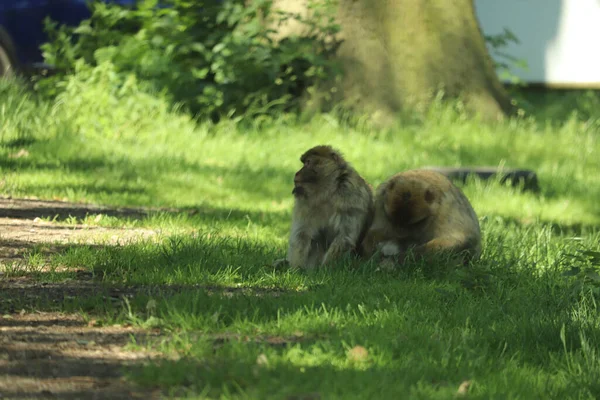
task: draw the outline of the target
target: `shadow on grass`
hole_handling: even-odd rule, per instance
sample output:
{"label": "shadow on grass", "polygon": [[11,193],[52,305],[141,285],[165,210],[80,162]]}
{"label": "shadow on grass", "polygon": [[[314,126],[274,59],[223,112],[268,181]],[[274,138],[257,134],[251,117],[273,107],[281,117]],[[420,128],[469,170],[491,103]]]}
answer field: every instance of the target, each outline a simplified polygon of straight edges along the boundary
{"label": "shadow on grass", "polygon": [[[228,382],[238,388],[269,393],[267,386],[260,390],[263,380],[282,391],[282,396],[305,394],[307,387],[324,395],[337,393],[341,386],[307,385],[294,378],[302,368],[287,362],[270,371],[256,372],[257,356],[267,348],[281,349],[323,341],[328,346],[338,346],[341,341],[349,342],[367,340],[392,357],[421,356],[417,349],[424,348],[435,357],[438,340],[442,349],[453,348],[448,343],[463,346],[456,352],[483,350],[498,358],[509,343],[510,351],[523,353],[519,358],[543,367],[548,361],[548,352],[563,351],[559,336],[561,325],[566,324],[567,338],[577,338],[581,331],[595,344],[598,339],[595,327],[583,321],[572,321],[572,300],[567,301],[556,286],[550,285],[538,274],[516,276],[491,285],[479,293],[458,288],[448,295],[438,293],[436,289],[453,284],[452,278],[426,279],[415,274],[379,273],[365,269],[339,269],[313,273],[277,271],[265,266],[272,260],[274,250],[248,238],[224,238],[202,235],[198,236],[172,236],[158,243],[139,243],[123,246],[68,245],[52,258],[52,265],[60,265],[64,272],[42,272],[29,278],[10,277],[0,280],[0,314],[25,311],[66,312],[86,311],[94,318],[126,322],[131,314],[143,327],[151,300],[155,302],[155,313],[171,330],[181,328],[205,341],[215,354],[144,365],[137,360],[117,362],[96,356],[67,358],[64,354],[54,356],[51,349],[36,355],[35,341],[19,336],[32,350],[28,365],[16,358],[9,368],[0,372],[12,377],[40,374],[41,379],[70,379],[73,369],[102,375],[102,367],[113,371],[124,366],[136,381],[147,387],[167,390],[181,387],[200,392],[206,384],[218,389]],[[343,387],[346,393],[355,393],[383,374],[389,374],[390,388],[397,374],[416,373],[406,383],[436,378],[440,370],[423,370],[428,363],[406,364],[399,363],[392,372],[373,367],[366,371],[336,368],[328,365],[305,368],[302,376],[320,381],[351,382]],[[252,335],[247,339],[236,332],[241,322],[268,331],[276,324],[286,323],[303,332],[303,337]],[[50,343],[61,336],[60,330],[69,327],[58,322],[45,328],[44,324],[35,325],[22,336],[42,329],[47,336],[36,341]],[[45,364],[49,354],[65,372],[56,371]],[[6,329],[20,329],[24,324],[12,321],[5,325]],[[235,353],[231,346],[241,345],[245,348]],[[11,346],[0,349],[17,355]],[[497,269],[510,268],[511,259]],[[464,331],[465,319],[469,321],[470,330]],[[80,368],[82,357],[90,364]],[[360,307],[368,311],[357,318]],[[371,317],[376,311],[381,314],[376,320]],[[95,363],[100,371],[90,370]],[[505,274],[519,274],[516,269]],[[285,388],[279,383],[290,381]],[[34,370],[38,359],[40,370]],[[399,335],[407,338],[394,341]],[[71,346],[82,346],[76,341]]]}
{"label": "shadow on grass", "polygon": [[[16,312],[22,308],[49,311],[80,309],[94,314],[123,315],[126,299],[134,314],[145,314],[148,301],[159,300],[158,311],[165,314],[206,315],[221,314],[225,324],[233,323],[238,317],[249,317],[256,323],[268,323],[278,319],[280,313],[293,314],[298,311],[326,306],[353,307],[387,297],[396,298],[398,291],[407,292],[407,282],[420,281],[426,286],[427,300],[421,305],[452,304],[461,293],[477,296],[491,295],[504,286],[515,287],[523,278],[516,276],[517,271],[503,272],[505,265],[484,266],[471,272],[466,283],[477,283],[476,290],[461,288],[466,278],[454,276],[452,272],[440,273],[433,266],[409,268],[385,273],[361,262],[320,271],[275,270],[269,265],[282,251],[248,239],[213,236],[209,233],[201,235],[172,236],[158,242],[142,242],[119,246],[66,245],[51,255],[50,268],[32,273],[13,274],[0,283],[0,305],[6,312]],[[531,280],[533,276],[525,269],[521,273]],[[519,260],[502,260],[508,265]],[[450,291],[446,291],[448,283],[454,288]],[[566,301],[554,297],[553,302]],[[482,263],[496,263],[492,259]]]}
{"label": "shadow on grass", "polygon": [[[530,370],[543,371],[542,366],[525,363],[522,369],[507,361],[499,354],[487,354],[492,367],[469,353],[481,350],[476,348],[455,350],[462,362],[451,359],[448,366],[442,365],[435,351],[430,351],[437,346],[422,338],[420,342],[400,344],[396,343],[375,343],[371,347],[382,351],[374,356],[368,352],[364,360],[343,362],[348,355],[342,348],[332,352],[339,358],[335,361],[306,361],[294,360],[293,356],[277,360],[273,366],[269,364],[269,356],[279,351],[265,344],[245,343],[243,350],[219,352],[216,348],[210,356],[185,357],[176,361],[164,361],[130,368],[126,373],[129,378],[146,387],[156,387],[174,396],[193,396],[201,393],[217,399],[224,394],[252,398],[274,398],[292,400],[316,400],[334,398],[377,399],[432,398],[456,398],[459,385],[474,375],[482,382],[494,381],[497,376],[511,377],[510,382],[502,385],[504,394],[513,393],[518,396],[533,397],[540,393],[548,394],[548,385],[539,384],[539,377]],[[562,387],[558,386],[550,397],[560,398],[578,393],[583,393],[594,384],[586,381],[586,385]],[[285,349],[291,354],[310,354],[310,348],[302,343],[288,342]],[[383,353],[385,361],[378,363],[373,360]],[[329,351],[338,347],[337,343],[327,347]]]}
{"label": "shadow on grass", "polygon": [[[574,235],[579,236],[593,232],[600,232],[600,224],[592,223],[587,224],[585,223],[559,223],[549,220],[541,220],[537,223],[550,227],[553,233],[559,235]],[[499,214],[503,221],[518,227],[524,228],[530,225],[517,218],[511,216],[507,216]]]}
{"label": "shadow on grass", "polygon": [[526,110],[540,123],[545,123],[550,122],[556,126],[563,125],[573,116],[573,112],[577,112],[580,120],[595,119],[598,115],[598,106],[600,103],[600,90],[586,89],[573,89],[569,90],[559,89],[552,89],[541,87],[528,87],[514,90],[514,94],[517,99],[522,102]]}
{"label": "shadow on grass", "polygon": [[[141,388],[122,380],[122,371],[129,369],[140,369],[149,359],[146,351],[129,351],[123,348],[134,339],[137,344],[143,345],[150,340],[159,340],[164,337],[157,330],[127,327],[127,323],[115,326],[109,321],[124,320],[118,316],[127,315],[125,302],[130,302],[135,314],[144,309],[150,298],[165,301],[176,296],[190,297],[200,292],[208,300],[216,296],[224,300],[233,296],[278,296],[286,290],[267,286],[241,287],[237,285],[190,283],[167,283],[173,276],[170,271],[164,271],[163,281],[156,279],[153,284],[124,283],[132,278],[123,274],[123,281],[117,281],[119,265],[113,265],[114,257],[122,261],[136,252],[138,256],[132,261],[142,263],[141,268],[165,263],[167,268],[194,256],[199,248],[170,247],[174,242],[148,249],[147,245],[117,247],[89,245],[60,245],[42,244],[53,249],[46,256],[58,256],[58,261],[72,261],[65,264],[53,263],[37,272],[29,272],[0,274],[0,367],[0,395],[9,398],[42,398],[55,397],[67,399],[87,398],[92,391],[96,399],[158,398],[158,393],[151,388]],[[77,315],[81,310],[106,322],[100,325],[91,324]],[[226,334],[213,335],[215,347],[235,338]],[[284,343],[278,338],[258,338],[279,346]],[[214,248],[215,253],[232,249],[226,243]],[[34,248],[40,243],[20,243],[19,248]],[[155,265],[147,258],[159,257]],[[101,279],[112,272],[111,279]]]}
{"label": "shadow on grass", "polygon": [[398,363],[388,367],[372,365],[372,361],[368,360],[343,368],[326,363],[319,365],[295,365],[289,360],[277,362],[276,367],[270,367],[267,358],[256,349],[252,349],[252,344],[247,344],[245,353],[239,353],[237,358],[217,355],[206,360],[199,360],[191,357],[175,361],[161,362],[155,365],[136,366],[126,371],[129,378],[146,387],[158,387],[173,396],[192,397],[202,392],[212,398],[218,398],[224,394],[252,398],[271,398],[293,400],[318,400],[334,398],[371,399],[396,399],[409,398],[410,383],[419,382],[419,386],[428,388],[433,391],[446,389],[449,399],[463,380],[457,376],[455,381],[440,380],[440,375],[435,368],[425,368]]}
{"label": "shadow on grass", "polygon": [[[153,210],[148,208],[137,208],[127,207],[117,208],[98,205],[75,203],[59,201],[4,198],[0,200],[0,218],[30,219],[41,218],[54,219],[58,221],[63,221],[71,217],[82,219],[89,216],[95,216],[100,214],[113,217],[132,219],[140,219],[147,218]],[[176,209],[165,210],[167,212],[176,212]]]}
{"label": "shadow on grass", "polygon": [[[291,196],[293,181],[293,172],[271,167],[264,166],[257,168],[245,161],[226,166],[204,164],[200,161],[191,161],[182,156],[167,155],[159,157],[135,157],[115,156],[111,154],[93,155],[71,155],[59,156],[50,160],[46,158],[39,158],[33,150],[31,156],[16,158],[5,158],[0,161],[0,169],[16,171],[48,171],[60,174],[78,173],[89,175],[89,184],[67,184],[63,188],[54,183],[25,183],[26,187],[33,192],[48,190],[64,191],[66,189],[78,190],[93,194],[109,194],[131,192],[160,199],[163,191],[188,190],[192,193],[196,192],[199,200],[203,200],[202,183],[218,187],[220,192],[230,189],[248,196],[248,200],[285,195]],[[140,177],[143,183],[137,182]]]}
{"label": "shadow on grass", "polygon": [[[17,138],[3,142],[2,145],[4,147],[13,149],[14,148],[18,148],[23,147],[30,146],[37,142],[37,139],[30,137],[23,137],[21,138]],[[0,164],[1,165],[8,165],[6,164]],[[6,162],[6,159],[2,161]]]}
{"label": "shadow on grass", "polygon": [[[62,222],[72,218],[83,219],[100,215],[118,218],[125,220],[146,220],[155,216],[175,217],[184,216],[201,221],[224,220],[236,220],[247,223],[247,217],[254,221],[259,220],[266,216],[270,218],[281,219],[287,217],[287,213],[282,211],[258,211],[222,208],[207,206],[185,207],[178,208],[166,207],[113,207],[91,204],[66,202],[62,201],[0,198],[0,218],[27,219],[31,220],[39,218]],[[40,225],[35,228],[61,229],[59,225],[44,226]],[[75,229],[79,227],[70,225],[62,228],[69,229]]]}
{"label": "shadow on grass", "polygon": [[[49,159],[45,158],[39,159],[33,156],[29,155],[25,157],[3,158],[0,162],[0,168],[8,170],[58,170],[81,171],[92,171],[112,165],[106,159],[99,157],[74,158],[63,160],[59,158]],[[30,145],[36,142],[26,142]]]}
{"label": "shadow on grass", "polygon": [[2,303],[0,307],[0,312],[7,313],[15,313],[23,310],[48,312],[66,310],[74,311],[81,310],[100,315],[108,313],[113,316],[125,310],[124,300],[137,298],[141,301],[134,302],[134,311],[143,311],[147,301],[154,298],[167,300],[178,296],[182,299],[199,296],[206,300],[213,298],[228,299],[235,295],[260,297],[265,296],[278,297],[289,291],[283,288],[261,287],[243,287],[222,285],[200,284],[165,284],[143,285],[139,284],[127,285],[102,283],[92,279],[92,275],[79,270],[70,272],[51,273],[53,282],[45,281],[44,272],[21,274],[0,279],[0,299]]}
{"label": "shadow on grass", "polygon": [[[0,312],[17,312],[22,308],[56,312],[66,305],[92,310],[99,305],[103,312],[109,309],[115,311],[114,305],[118,303],[118,309],[122,311],[122,299],[141,296],[146,299],[156,296],[167,298],[180,294],[203,293],[208,296],[216,295],[226,297],[236,294],[277,296],[286,291],[285,287],[273,284],[239,285],[244,277],[256,275],[262,267],[271,263],[275,257],[276,250],[258,242],[249,242],[242,238],[196,233],[192,235],[171,236],[161,239],[155,237],[138,239],[126,245],[60,243],[52,241],[47,242],[20,238],[0,240],[0,257],[14,264],[0,271],[0,300]],[[30,254],[38,256],[34,266],[27,265]],[[55,225],[47,225],[47,229],[54,229]],[[81,226],[69,227],[68,232]],[[43,229],[37,234],[44,235]]]}

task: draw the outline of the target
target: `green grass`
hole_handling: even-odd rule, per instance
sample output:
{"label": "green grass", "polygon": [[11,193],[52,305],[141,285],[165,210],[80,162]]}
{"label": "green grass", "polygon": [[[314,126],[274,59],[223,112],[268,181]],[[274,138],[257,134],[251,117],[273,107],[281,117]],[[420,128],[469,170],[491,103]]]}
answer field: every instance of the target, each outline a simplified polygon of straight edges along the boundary
{"label": "green grass", "polygon": [[[442,106],[433,109],[426,118],[405,123],[388,132],[375,131],[358,123],[344,125],[326,114],[304,122],[284,117],[243,127],[230,123],[197,125],[184,114],[173,113],[161,99],[134,89],[124,93],[106,90],[103,81],[72,78],[71,87],[54,104],[38,99],[14,83],[0,83],[0,190],[4,195],[63,199],[117,206],[177,207],[181,213],[157,212],[143,219],[109,217],[84,219],[89,224],[161,228],[160,239],[121,246],[71,245],[48,261],[52,267],[65,266],[87,269],[105,286],[124,285],[138,288],[127,304],[106,302],[101,296],[65,299],[58,307],[67,311],[79,311],[104,323],[127,322],[160,329],[165,339],[145,345],[165,353],[165,361],[128,369],[128,377],[140,384],[163,389],[165,393],[192,398],[312,398],[443,399],[454,397],[462,381],[471,380],[470,399],[596,398],[600,396],[600,321],[598,314],[597,260],[572,259],[567,256],[584,250],[600,252],[600,165],[599,116],[571,116],[559,122],[542,119],[548,108],[539,109],[535,115],[489,127]],[[284,254],[292,207],[291,184],[302,151],[321,142],[337,146],[368,181],[375,185],[399,170],[429,165],[452,166],[483,165],[531,168],[539,174],[541,193],[534,194],[494,183],[471,182],[463,187],[481,219],[484,241],[483,258],[468,271],[446,270],[443,265],[409,265],[397,271],[379,271],[368,263],[343,264],[322,272],[274,271],[268,264]],[[42,280],[58,281],[75,277],[73,272],[39,272],[40,249],[33,249],[29,258],[32,274]],[[573,96],[551,103],[562,110],[578,104]],[[356,346],[366,347],[368,356],[357,360],[348,354]],[[573,266],[584,271],[572,277],[563,276]],[[39,310],[57,307],[42,301],[35,305]],[[12,157],[24,148],[27,156]]]}

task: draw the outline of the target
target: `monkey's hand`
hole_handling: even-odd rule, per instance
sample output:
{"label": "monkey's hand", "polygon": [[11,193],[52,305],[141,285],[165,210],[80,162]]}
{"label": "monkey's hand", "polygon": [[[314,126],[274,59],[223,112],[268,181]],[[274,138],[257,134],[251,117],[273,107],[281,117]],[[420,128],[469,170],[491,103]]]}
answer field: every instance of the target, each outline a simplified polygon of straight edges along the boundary
{"label": "monkey's hand", "polygon": [[272,267],[276,269],[281,269],[285,268],[289,266],[289,261],[285,258],[281,259],[279,259],[275,260],[272,264]]}
{"label": "monkey's hand", "polygon": [[322,265],[325,265],[334,262],[344,255],[351,253],[357,244],[362,226],[362,219],[360,214],[349,212],[340,215],[339,218],[338,234],[333,240],[325,254],[322,261]]}
{"label": "monkey's hand", "polygon": [[370,257],[376,252],[376,248],[377,240],[376,236],[371,230],[366,235],[362,242],[359,246],[359,252],[362,257]]}
{"label": "monkey's hand", "polygon": [[393,241],[386,241],[388,242],[381,243],[380,250],[382,255],[386,257],[391,257],[398,256],[403,252],[399,245]]}
{"label": "monkey's hand", "polygon": [[326,265],[339,259],[346,254],[350,254],[354,247],[354,245],[350,238],[338,236],[334,240],[331,244],[323,258],[322,265]]}
{"label": "monkey's hand", "polygon": [[380,261],[379,265],[379,269],[387,270],[391,270],[399,265],[404,263],[407,255],[405,247],[396,241],[390,240],[391,241],[386,241],[379,244],[379,251],[382,257],[382,261]]}

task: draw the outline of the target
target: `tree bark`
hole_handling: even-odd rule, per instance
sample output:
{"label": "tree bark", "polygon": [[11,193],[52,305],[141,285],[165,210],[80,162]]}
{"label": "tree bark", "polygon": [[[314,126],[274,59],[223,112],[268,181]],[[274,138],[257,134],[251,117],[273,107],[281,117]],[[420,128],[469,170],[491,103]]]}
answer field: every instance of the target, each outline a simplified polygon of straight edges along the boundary
{"label": "tree bark", "polygon": [[[442,90],[445,97],[463,98],[468,109],[487,119],[496,120],[511,112],[513,107],[497,76],[476,17],[473,0],[339,0],[337,15],[341,28],[341,38],[343,42],[337,53],[344,71],[343,78],[337,92],[337,100],[383,119],[393,119],[400,111],[427,104]],[[276,7],[297,12],[299,3],[307,4],[305,0],[276,0]],[[296,33],[285,27],[288,31],[284,34]]]}

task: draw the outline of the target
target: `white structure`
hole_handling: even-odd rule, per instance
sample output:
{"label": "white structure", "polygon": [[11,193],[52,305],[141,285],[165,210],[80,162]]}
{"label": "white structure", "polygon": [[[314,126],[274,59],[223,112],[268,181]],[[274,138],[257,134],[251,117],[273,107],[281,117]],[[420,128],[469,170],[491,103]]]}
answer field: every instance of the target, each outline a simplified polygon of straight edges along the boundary
{"label": "white structure", "polygon": [[552,87],[577,88],[600,88],[600,0],[475,0],[476,11],[483,31],[487,35],[501,34],[506,26],[519,39],[520,44],[511,44],[502,50],[519,59],[524,59],[528,65],[528,70],[512,67],[511,72],[526,83],[543,84]]}

